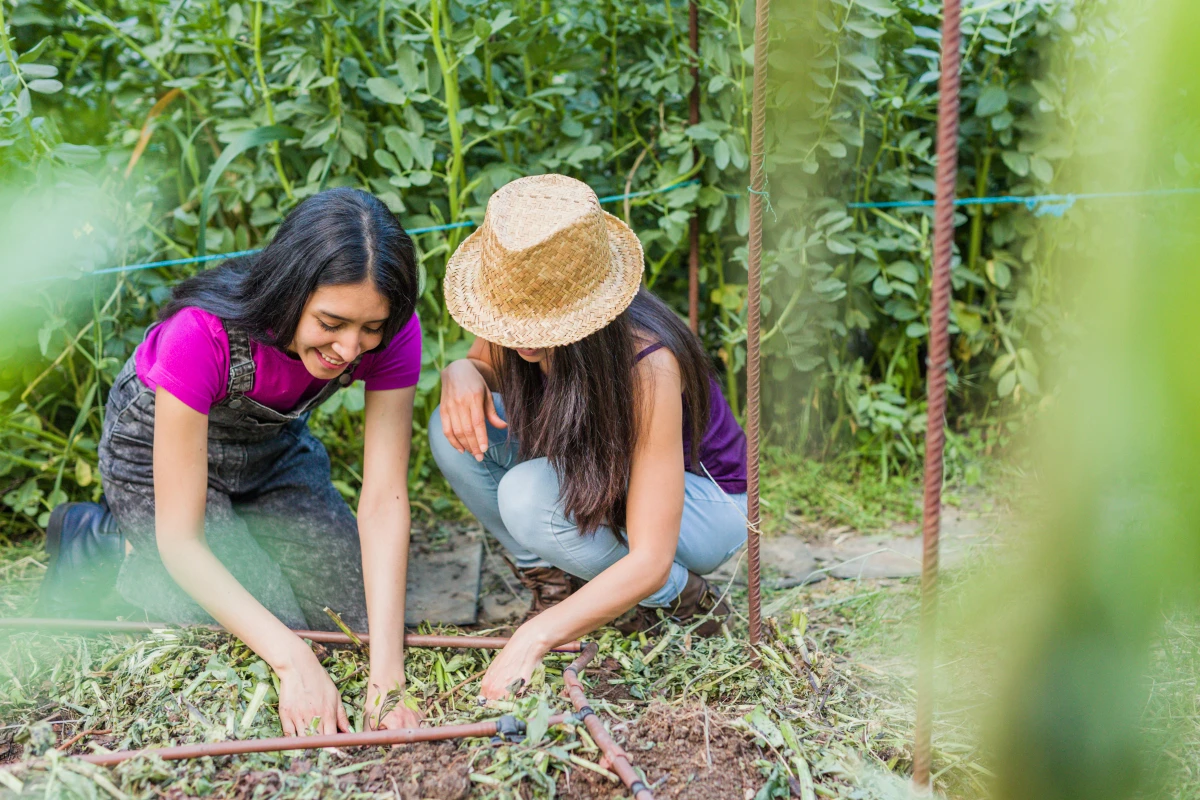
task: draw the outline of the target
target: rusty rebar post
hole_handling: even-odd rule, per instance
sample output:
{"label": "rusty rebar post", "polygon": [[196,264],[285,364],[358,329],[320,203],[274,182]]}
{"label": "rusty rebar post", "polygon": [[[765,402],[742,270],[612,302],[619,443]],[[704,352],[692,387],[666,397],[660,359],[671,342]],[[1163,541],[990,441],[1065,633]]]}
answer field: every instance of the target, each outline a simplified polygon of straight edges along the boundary
{"label": "rusty rebar post", "polygon": [[[33,630],[45,632],[111,632],[146,633],[160,630],[181,629],[197,629],[218,632],[227,632],[222,627],[215,625],[197,625],[175,626],[159,622],[91,620],[40,618],[0,618],[0,630]],[[507,637],[404,634],[404,645],[408,647],[425,648],[445,647],[469,649],[502,649],[509,641]],[[348,645],[356,643],[347,634],[335,631],[295,630],[296,635],[317,643]],[[581,649],[581,642],[573,641],[554,648],[552,652],[561,653],[578,653]],[[364,644],[369,644],[370,638],[368,633],[355,633],[358,640]]]}
{"label": "rusty rebar post", "polygon": [[923,549],[916,722],[913,777],[914,788],[922,792],[932,791],[930,777],[936,632],[938,557],[943,468],[946,379],[949,357],[948,319],[951,289],[951,271],[954,231],[954,207],[957,174],[961,52],[961,0],[945,0],[942,36],[942,49],[937,132],[937,154],[929,345],[927,365],[927,424],[924,472]]}
{"label": "rusty rebar post", "polygon": [[[693,211],[689,224],[688,301],[689,325],[693,333],[699,333],[699,243],[700,235],[698,208]],[[699,36],[698,7],[694,0],[689,5],[689,45],[693,55],[691,73],[693,84],[689,97],[689,125],[697,125],[700,120],[699,52]],[[694,161],[699,161],[700,155],[698,148],[694,146],[692,152]]]}
{"label": "rusty rebar post", "polygon": [[596,715],[584,693],[579,675],[598,653],[598,645],[593,642],[584,645],[580,656],[562,671],[568,695],[576,709],[576,718],[583,721],[591,737],[604,754],[612,768],[631,792],[636,800],[654,800],[653,792],[642,780],[633,768],[632,761],[622,748],[611,737],[601,719]]}
{"label": "rusty rebar post", "polygon": [[757,645],[761,636],[761,615],[759,532],[760,514],[759,491],[761,274],[763,205],[766,194],[766,177],[764,168],[766,83],[769,11],[769,0],[756,0],[753,95],[752,99],[748,263],[747,395],[748,541],[749,634],[751,645]]}

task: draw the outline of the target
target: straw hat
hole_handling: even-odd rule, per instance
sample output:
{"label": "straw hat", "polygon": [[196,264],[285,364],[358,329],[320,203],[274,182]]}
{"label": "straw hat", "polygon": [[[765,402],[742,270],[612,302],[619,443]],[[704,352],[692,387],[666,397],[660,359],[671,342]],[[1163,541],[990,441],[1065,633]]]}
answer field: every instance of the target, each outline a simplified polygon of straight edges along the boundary
{"label": "straw hat", "polygon": [[571,344],[604,327],[628,307],[639,287],[644,266],[642,247],[635,233],[619,219],[603,211],[593,190],[584,183],[562,175],[552,174],[520,178],[498,189],[489,200],[483,224],[460,245],[447,264],[443,288],[449,313],[462,327],[488,341],[510,348],[545,348]]}

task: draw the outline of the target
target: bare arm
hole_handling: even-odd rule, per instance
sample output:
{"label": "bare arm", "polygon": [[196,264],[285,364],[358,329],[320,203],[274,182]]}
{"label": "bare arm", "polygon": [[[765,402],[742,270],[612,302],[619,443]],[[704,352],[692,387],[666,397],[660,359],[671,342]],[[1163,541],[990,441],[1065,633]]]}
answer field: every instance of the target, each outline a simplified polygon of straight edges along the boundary
{"label": "bare arm", "polygon": [[545,611],[518,629],[485,678],[482,693],[491,699],[500,699],[517,676],[528,680],[534,667],[553,646],[584,636],[613,619],[663,587],[669,575],[677,547],[684,500],[681,379],[675,357],[664,349],[647,356],[638,366],[639,377],[650,392],[639,427],[639,435],[631,470],[626,516],[629,553],[562,602]]}
{"label": "bare arm", "polygon": [[469,349],[465,359],[473,363],[485,380],[490,391],[499,391],[499,383],[496,369],[493,359],[492,344],[483,339],[477,337]]}
{"label": "bare arm", "polygon": [[205,539],[205,514],[208,472],[207,441],[208,419],[160,387],[156,393],[153,459],[156,541],[163,562],[173,579],[220,624],[244,642],[281,676],[280,715],[285,734],[302,733],[314,717],[319,717],[322,733],[349,728],[337,691],[309,647],[246,590],[211,551]]}
{"label": "bare arm", "polygon": [[407,475],[411,444],[413,407],[416,388],[366,392],[364,470],[362,491],[358,507],[358,521],[371,639],[367,707],[370,727],[414,727],[418,717],[401,704],[381,720],[378,714],[384,697],[391,691],[402,691],[405,686],[403,643],[408,550],[410,534],[410,508],[408,498]]}
{"label": "bare arm", "polygon": [[449,443],[461,453],[469,451],[481,462],[488,447],[487,421],[497,428],[507,428],[507,423],[498,415],[491,392],[498,390],[497,374],[491,359],[491,345],[478,337],[469,350],[466,358],[452,362],[442,372],[442,383],[440,413],[443,432]]}

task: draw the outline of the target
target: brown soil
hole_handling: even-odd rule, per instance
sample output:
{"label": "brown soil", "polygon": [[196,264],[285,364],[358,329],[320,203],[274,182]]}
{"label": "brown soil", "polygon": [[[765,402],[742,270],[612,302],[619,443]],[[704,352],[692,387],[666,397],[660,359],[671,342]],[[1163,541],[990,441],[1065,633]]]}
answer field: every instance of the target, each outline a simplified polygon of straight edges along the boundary
{"label": "brown soil", "polygon": [[587,685],[586,692],[589,699],[606,701],[616,704],[624,704],[632,701],[637,702],[629,692],[627,686],[623,683],[609,683],[609,679],[614,680],[623,678],[625,672],[618,661],[610,657],[605,659],[599,664],[593,664],[588,667],[586,673]]}
{"label": "brown soil", "polygon": [[390,751],[385,761],[358,773],[347,775],[365,791],[392,793],[401,800],[422,800],[427,797],[442,800],[462,800],[470,795],[469,765],[472,755],[471,750],[459,750],[457,744],[452,742],[429,742],[409,745]]}
{"label": "brown soil", "polygon": [[[752,762],[760,757],[757,748],[740,732],[730,727],[724,718],[711,710],[707,711],[708,729],[707,746],[705,732],[705,707],[698,704],[680,707],[655,702],[647,708],[643,716],[626,729],[613,731],[614,736],[645,775],[659,800],[742,800],[753,795],[764,780]],[[571,772],[569,797],[585,800],[605,800],[629,796],[623,784],[614,784],[592,771],[579,769]]]}

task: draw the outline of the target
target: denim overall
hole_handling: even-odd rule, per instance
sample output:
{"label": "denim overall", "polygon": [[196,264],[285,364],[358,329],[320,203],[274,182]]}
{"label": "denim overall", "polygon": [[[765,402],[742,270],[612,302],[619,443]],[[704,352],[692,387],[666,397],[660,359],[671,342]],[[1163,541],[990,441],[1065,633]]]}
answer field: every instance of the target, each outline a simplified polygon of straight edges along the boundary
{"label": "denim overall", "polygon": [[[361,355],[316,395],[288,413],[277,412],[245,396],[254,387],[255,369],[248,332],[226,325],[230,349],[228,395],[212,407],[208,416],[208,481],[204,533],[208,547],[246,589],[285,624],[292,628],[335,629],[324,607],[336,610],[353,630],[368,629],[357,520],[332,483],[328,453],[306,426],[310,412],[341,388],[350,384]],[[153,468],[155,394],[139,380],[132,355],[117,377],[109,395],[98,453],[105,496],[132,549],[122,565],[116,587],[125,600],[145,609],[150,618],[179,624],[212,622],[212,618],[173,581],[160,558],[155,539]]]}

